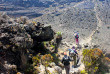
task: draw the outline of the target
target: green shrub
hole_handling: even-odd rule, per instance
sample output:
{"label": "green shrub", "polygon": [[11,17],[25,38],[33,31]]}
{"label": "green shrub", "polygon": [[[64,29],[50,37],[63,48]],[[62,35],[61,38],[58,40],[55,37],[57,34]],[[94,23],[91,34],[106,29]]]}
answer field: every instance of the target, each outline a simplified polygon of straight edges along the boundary
{"label": "green shrub", "polygon": [[62,32],[56,32],[56,34],[57,38],[61,38],[62,36]]}
{"label": "green shrub", "polygon": [[98,72],[101,72],[106,70],[102,67],[105,67],[103,66],[105,62],[103,61],[104,59],[104,55],[102,51],[103,50],[101,50],[97,48],[93,49],[84,49],[82,55],[83,53],[83,60],[82,60],[85,66],[85,71],[86,69],[87,73],[94,74]]}
{"label": "green shrub", "polygon": [[55,46],[53,45],[50,46],[53,48],[55,48]]}
{"label": "green shrub", "polygon": [[52,54],[46,54],[41,57],[42,63],[44,66],[48,67],[49,65],[49,63],[53,62],[53,56],[50,55]]}
{"label": "green shrub", "polygon": [[89,74],[84,70],[83,70],[79,73],[82,74]]}
{"label": "green shrub", "polygon": [[33,64],[33,66],[36,66],[41,62],[40,57],[40,53],[38,54],[32,58]]}
{"label": "green shrub", "polygon": [[53,56],[50,55],[52,54],[46,54],[42,56],[41,59],[42,60],[41,63],[45,66],[45,70],[46,74],[50,74],[50,73],[47,68],[49,65],[49,63],[53,62]]}
{"label": "green shrub", "polygon": [[52,54],[53,58],[53,60],[57,65],[59,63],[60,59],[58,58],[58,54],[54,54],[56,53]]}
{"label": "green shrub", "polygon": [[28,64],[27,65],[24,72],[26,73],[24,74],[33,74],[34,69],[32,65]]}

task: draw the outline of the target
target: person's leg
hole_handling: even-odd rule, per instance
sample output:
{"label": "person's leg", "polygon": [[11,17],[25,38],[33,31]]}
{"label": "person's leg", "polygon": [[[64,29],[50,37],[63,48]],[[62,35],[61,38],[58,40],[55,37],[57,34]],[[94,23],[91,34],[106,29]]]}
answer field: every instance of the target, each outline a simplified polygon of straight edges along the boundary
{"label": "person's leg", "polygon": [[77,45],[77,38],[75,38],[76,42]]}
{"label": "person's leg", "polygon": [[64,66],[65,68],[66,74],[69,74],[70,66],[69,64],[68,66]]}
{"label": "person's leg", "polygon": [[69,74],[70,70],[70,65],[68,65],[67,68],[67,74]]}
{"label": "person's leg", "polygon": [[79,39],[77,39],[77,43],[79,46]]}
{"label": "person's leg", "polygon": [[76,67],[77,66],[76,57],[75,55],[74,57],[74,66]]}
{"label": "person's leg", "polygon": [[76,39],[76,43],[78,46],[79,42],[78,38],[76,38]]}
{"label": "person's leg", "polygon": [[74,57],[72,55],[72,65],[74,65]]}
{"label": "person's leg", "polygon": [[67,66],[64,66],[66,74],[67,74]]}

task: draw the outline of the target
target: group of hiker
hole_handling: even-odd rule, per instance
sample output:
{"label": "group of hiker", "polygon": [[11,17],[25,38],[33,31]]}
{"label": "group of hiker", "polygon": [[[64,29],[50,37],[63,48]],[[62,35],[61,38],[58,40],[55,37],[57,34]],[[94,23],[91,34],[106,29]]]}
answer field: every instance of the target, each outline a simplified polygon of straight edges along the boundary
{"label": "group of hiker", "polygon": [[[78,59],[76,58],[78,58],[78,54],[74,45],[71,49],[68,49],[69,53],[69,56],[67,56],[67,52],[64,52],[64,57],[63,57],[61,62],[64,64],[64,67],[66,71],[66,74],[69,74],[70,68],[70,61],[72,61],[72,67],[76,68],[78,63]],[[79,36],[77,31],[74,35],[76,41],[76,45],[79,45]],[[74,63],[74,64],[73,65],[73,63]]]}

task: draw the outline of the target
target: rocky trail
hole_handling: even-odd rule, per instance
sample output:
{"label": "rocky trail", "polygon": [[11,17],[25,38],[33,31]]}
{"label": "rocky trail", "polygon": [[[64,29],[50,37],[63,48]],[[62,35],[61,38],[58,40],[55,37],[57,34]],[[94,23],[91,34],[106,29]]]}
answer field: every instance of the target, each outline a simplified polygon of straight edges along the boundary
{"label": "rocky trail", "polygon": [[97,9],[98,5],[98,3],[94,3],[95,5],[94,10],[97,20],[97,26],[95,30],[93,30],[91,34],[86,38],[81,40],[80,44],[82,45],[85,44],[91,44],[92,37],[93,37],[95,33],[100,29],[98,28],[101,28],[103,24],[100,18],[99,17],[99,12],[97,11],[98,7]]}
{"label": "rocky trail", "polygon": [[[80,46],[82,47],[77,50],[79,55],[79,62],[78,62],[78,67],[77,68],[72,67],[72,63],[70,64],[70,74],[78,73],[79,71],[84,70],[85,67],[84,67],[84,64],[81,61],[82,60],[82,48],[85,44],[88,44],[91,45],[92,43],[91,41],[92,41],[92,38],[96,32],[97,32],[100,27],[102,27],[103,24],[101,20],[98,15],[99,15],[97,11],[97,4],[95,4],[94,10],[96,14],[96,18],[97,18],[97,26],[96,29],[92,31],[92,33],[87,38],[83,39],[80,41]],[[68,45],[70,49],[72,47],[72,45]],[[67,74],[65,73],[65,70],[63,70],[63,74]],[[74,46],[77,46],[77,45],[74,45]],[[62,56],[63,57],[63,56]],[[73,61],[72,61],[73,62]]]}
{"label": "rocky trail", "polygon": [[[79,47],[77,50],[78,54],[79,54],[77,59],[79,59],[78,64],[77,62],[77,67],[75,68],[71,66],[75,65],[72,63],[75,61],[71,61],[70,64],[70,74],[78,73],[83,70],[85,69],[83,68],[85,68],[83,63],[81,62],[82,58],[82,45],[80,49]],[[57,52],[61,55],[60,57],[61,59],[64,55],[60,54],[63,53],[63,51],[59,50],[59,52]],[[62,74],[66,74],[64,69],[63,71],[62,69]],[[68,48],[71,48],[73,46],[71,45],[70,44]],[[68,52],[67,55],[69,55],[69,53],[67,49],[66,52]],[[76,46],[78,45],[73,45]]]}

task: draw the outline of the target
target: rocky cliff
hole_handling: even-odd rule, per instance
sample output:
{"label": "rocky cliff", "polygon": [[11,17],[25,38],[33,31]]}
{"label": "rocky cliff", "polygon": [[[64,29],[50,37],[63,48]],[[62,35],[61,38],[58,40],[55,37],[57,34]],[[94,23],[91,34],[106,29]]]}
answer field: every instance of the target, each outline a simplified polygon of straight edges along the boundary
{"label": "rocky cliff", "polygon": [[[52,41],[50,40],[54,39],[55,32],[51,29],[51,26],[45,26],[45,25],[38,22],[32,21],[31,21],[26,17],[21,17],[17,19],[10,18],[9,16],[3,13],[3,15],[1,12],[0,17],[0,73],[8,73],[6,72],[13,74],[17,73],[16,72],[12,70],[14,69],[21,70],[25,69],[26,65],[29,61],[29,55],[30,53],[34,55],[37,55],[35,54],[43,52],[44,55],[47,51],[48,51],[52,52],[48,49],[43,48],[42,43],[42,42],[47,41]],[[52,49],[54,53],[54,51],[56,50]],[[42,50],[41,48],[42,46]],[[54,42],[55,44],[55,41]]]}

